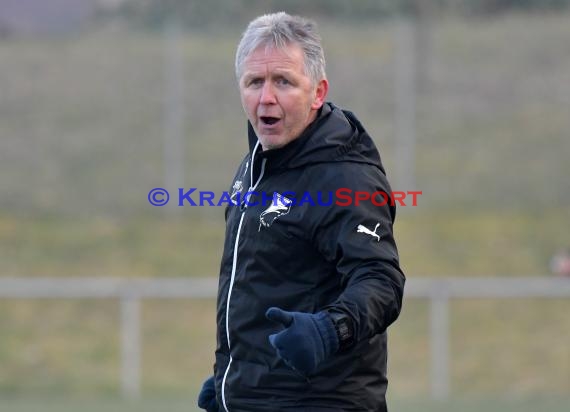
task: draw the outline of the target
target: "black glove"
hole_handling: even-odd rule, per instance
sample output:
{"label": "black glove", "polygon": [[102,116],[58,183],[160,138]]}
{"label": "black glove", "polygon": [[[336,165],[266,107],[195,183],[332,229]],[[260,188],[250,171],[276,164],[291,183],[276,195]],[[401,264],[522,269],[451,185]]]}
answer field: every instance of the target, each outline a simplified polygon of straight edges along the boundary
{"label": "black glove", "polygon": [[206,410],[208,412],[219,412],[218,404],[216,398],[215,384],[213,375],[204,382],[204,383],[200,393],[198,397],[198,404],[199,408]]}
{"label": "black glove", "polygon": [[279,357],[292,368],[306,375],[315,371],[318,365],[336,352],[339,348],[339,341],[332,318],[327,312],[320,312],[316,314],[297,312],[288,312],[272,306],[266,313],[266,318],[284,325],[285,329],[278,333],[269,336],[270,343],[276,350]]}

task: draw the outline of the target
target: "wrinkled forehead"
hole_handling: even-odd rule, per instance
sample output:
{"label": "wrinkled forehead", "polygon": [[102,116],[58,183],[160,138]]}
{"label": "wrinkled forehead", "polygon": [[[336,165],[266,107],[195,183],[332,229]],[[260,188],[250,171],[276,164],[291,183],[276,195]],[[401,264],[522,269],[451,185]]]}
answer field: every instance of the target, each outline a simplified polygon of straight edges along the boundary
{"label": "wrinkled forehead", "polygon": [[261,59],[274,57],[277,60],[281,55],[283,61],[294,64],[300,64],[303,74],[308,75],[304,53],[303,49],[298,43],[294,42],[279,43],[269,40],[257,45],[250,50],[243,60],[240,70],[241,77],[247,69],[248,64],[250,64]]}
{"label": "wrinkled forehead", "polygon": [[300,63],[304,64],[304,54],[302,49],[300,45],[294,42],[290,42],[279,44],[271,41],[267,41],[260,44],[253,48],[247,56],[246,55],[245,62],[247,62],[254,54],[258,57],[263,56],[268,57],[275,54],[275,52],[285,55],[289,60],[296,61],[300,61]]}

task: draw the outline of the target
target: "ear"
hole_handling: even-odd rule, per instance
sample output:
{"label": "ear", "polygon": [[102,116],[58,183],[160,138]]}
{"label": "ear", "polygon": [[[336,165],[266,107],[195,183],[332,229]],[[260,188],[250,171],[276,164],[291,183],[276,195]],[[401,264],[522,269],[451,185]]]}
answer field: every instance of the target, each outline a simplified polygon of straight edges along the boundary
{"label": "ear", "polygon": [[329,87],[327,79],[321,79],[316,86],[314,98],[313,102],[310,109],[316,110],[320,108],[324,103],[326,99],[328,92],[328,87]]}

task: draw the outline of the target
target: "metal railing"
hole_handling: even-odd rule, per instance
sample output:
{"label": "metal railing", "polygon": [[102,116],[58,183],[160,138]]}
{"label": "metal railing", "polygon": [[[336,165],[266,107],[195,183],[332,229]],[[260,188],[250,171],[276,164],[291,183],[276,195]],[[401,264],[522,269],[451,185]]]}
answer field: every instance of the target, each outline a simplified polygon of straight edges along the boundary
{"label": "metal railing", "polygon": [[[121,391],[126,398],[136,398],[140,396],[141,366],[140,312],[140,300],[147,298],[215,298],[217,288],[217,279],[209,278],[171,279],[63,278],[0,278],[0,298],[20,299],[43,298],[88,299],[116,298],[120,301],[121,323]],[[523,278],[464,278],[408,279],[405,292],[405,299],[422,298],[430,300],[431,390],[434,399],[446,399],[450,392],[449,365],[449,300],[453,298],[495,298],[499,299],[514,298],[570,298],[570,279],[532,277]]]}

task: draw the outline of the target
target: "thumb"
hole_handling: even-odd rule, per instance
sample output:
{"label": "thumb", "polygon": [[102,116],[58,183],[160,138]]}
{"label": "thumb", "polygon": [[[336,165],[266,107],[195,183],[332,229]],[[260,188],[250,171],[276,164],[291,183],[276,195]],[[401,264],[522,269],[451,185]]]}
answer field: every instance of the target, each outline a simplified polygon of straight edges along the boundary
{"label": "thumb", "polygon": [[272,307],[267,310],[266,314],[266,318],[275,322],[280,323],[287,327],[290,326],[293,321],[293,314],[276,307]]}

